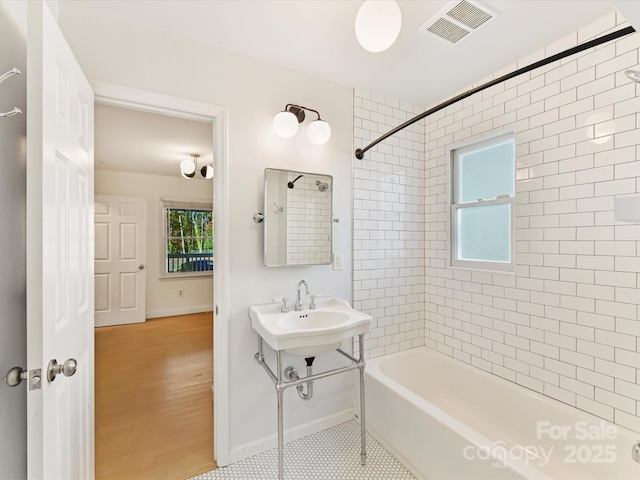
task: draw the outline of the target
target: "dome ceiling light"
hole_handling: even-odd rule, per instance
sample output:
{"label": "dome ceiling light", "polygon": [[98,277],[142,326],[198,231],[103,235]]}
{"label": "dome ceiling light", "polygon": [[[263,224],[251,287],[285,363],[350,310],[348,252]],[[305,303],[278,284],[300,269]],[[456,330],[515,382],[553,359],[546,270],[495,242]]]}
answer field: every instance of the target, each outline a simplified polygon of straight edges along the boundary
{"label": "dome ceiling light", "polygon": [[396,1],[392,0],[365,0],[358,11],[355,22],[355,30],[356,36],[361,46],[368,51],[376,53],[381,52],[387,49],[394,43],[398,36],[401,28],[402,18],[400,9]]}

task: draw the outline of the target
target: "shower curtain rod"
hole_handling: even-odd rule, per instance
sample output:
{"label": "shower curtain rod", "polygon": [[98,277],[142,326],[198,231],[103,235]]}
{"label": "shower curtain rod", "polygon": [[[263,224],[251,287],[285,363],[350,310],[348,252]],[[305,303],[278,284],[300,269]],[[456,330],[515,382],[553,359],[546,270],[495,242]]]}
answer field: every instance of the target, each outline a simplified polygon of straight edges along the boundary
{"label": "shower curtain rod", "polygon": [[377,144],[407,127],[446,107],[497,84],[553,62],[564,58],[588,49],[633,33],[637,30],[630,26],[573,47],[534,63],[516,70],[456,96],[434,107],[429,109],[386,133],[363,148],[359,148],[355,150],[355,156],[359,159],[363,159],[366,152]]}

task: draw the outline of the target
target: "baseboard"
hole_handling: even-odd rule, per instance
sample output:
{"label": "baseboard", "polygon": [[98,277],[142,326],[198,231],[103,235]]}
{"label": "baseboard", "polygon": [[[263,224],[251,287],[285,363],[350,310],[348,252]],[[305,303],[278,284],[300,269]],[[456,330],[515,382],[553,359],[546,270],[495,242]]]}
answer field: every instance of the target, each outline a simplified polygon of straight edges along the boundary
{"label": "baseboard", "polygon": [[[284,434],[284,442],[287,443],[349,421],[354,418],[354,414],[353,409],[349,409],[324,418],[307,423],[285,431]],[[231,449],[230,454],[230,464],[237,462],[244,459],[264,452],[277,447],[277,434],[274,434],[239,446]]]}
{"label": "baseboard", "polygon": [[197,313],[208,312],[213,311],[213,305],[203,305],[205,306],[182,307],[180,308],[151,311],[146,311],[146,319],[165,317],[171,316],[191,314]]}
{"label": "baseboard", "polygon": [[145,320],[137,321],[128,321],[114,320],[109,318],[105,318],[102,316],[97,316],[96,314],[94,321],[94,327],[98,328],[99,327],[115,326],[122,325],[126,325],[140,323],[144,323]]}

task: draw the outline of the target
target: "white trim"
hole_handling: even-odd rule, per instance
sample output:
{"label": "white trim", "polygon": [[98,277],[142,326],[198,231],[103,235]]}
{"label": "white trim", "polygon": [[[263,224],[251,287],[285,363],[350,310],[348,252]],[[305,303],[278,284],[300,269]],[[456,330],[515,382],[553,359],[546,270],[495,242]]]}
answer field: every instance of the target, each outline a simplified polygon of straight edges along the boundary
{"label": "white trim", "polygon": [[[323,418],[290,428],[284,431],[284,443],[290,442],[349,421],[354,418],[354,410],[351,408]],[[273,434],[254,441],[243,444],[233,448],[230,453],[230,463],[234,463],[255,455],[268,451],[277,447],[277,434]]]}
{"label": "white trim", "polygon": [[214,389],[216,393],[214,404],[214,458],[220,467],[228,465],[230,456],[229,445],[229,362],[228,306],[229,256],[228,226],[229,221],[228,156],[228,113],[225,107],[104,82],[94,81],[90,83],[95,93],[95,102],[105,104],[115,105],[177,117],[213,123],[214,163],[215,174],[212,187],[214,191],[214,230],[216,234],[214,253],[214,260],[216,267],[216,280],[214,284],[214,302],[218,307],[218,313],[215,317],[214,326]]}
{"label": "white trim", "polygon": [[213,307],[212,303],[207,305],[186,307],[181,308],[169,309],[165,309],[153,311],[148,311],[146,314],[146,319],[160,318],[170,316],[186,315],[191,314],[211,312],[213,311]]}
{"label": "white trim", "polygon": [[[515,197],[510,196],[505,198],[499,198],[492,200],[452,204],[450,207],[450,223],[452,227],[450,234],[450,244],[456,246],[451,248],[450,267],[487,271],[506,272],[515,272],[515,216],[516,204]],[[458,210],[483,206],[496,205],[509,204],[510,230],[510,240],[509,244],[510,252],[510,261],[506,262],[498,261],[489,261],[467,260],[455,258],[455,254],[459,251],[459,239],[456,235],[454,228],[457,224],[455,216]]]}
{"label": "white trim", "polygon": [[[159,261],[158,278],[161,280],[180,278],[199,277],[209,277],[213,276],[214,270],[187,272],[167,272],[167,217],[166,210],[169,209],[211,211],[213,215],[213,203],[194,200],[188,200],[182,201],[178,199],[170,197],[160,197],[159,202],[159,207],[160,218],[159,223],[160,227],[159,238],[160,243],[158,252],[159,254]],[[213,240],[215,243],[215,234]]]}
{"label": "white trim", "polygon": [[[485,138],[477,139],[469,143],[449,147],[447,152],[448,156],[447,169],[449,191],[448,196],[449,213],[446,227],[448,232],[447,251],[447,268],[456,269],[463,269],[507,274],[515,272],[516,258],[516,224],[516,202],[515,198],[516,190],[515,171],[516,167],[515,144],[515,134],[511,131],[497,133]],[[510,262],[500,262],[464,260],[456,259],[457,247],[456,222],[455,217],[457,210],[495,204],[510,204],[510,210],[510,246]],[[463,154],[488,148],[511,142],[513,147],[513,195],[500,195],[494,199],[480,199],[473,201],[459,202],[458,173],[457,159]]]}
{"label": "white trim", "polygon": [[170,96],[144,90],[98,81],[89,81],[95,93],[95,103],[122,106],[137,110],[156,113],[191,120],[202,121],[208,123],[217,118],[225,112],[226,108],[193,100]]}

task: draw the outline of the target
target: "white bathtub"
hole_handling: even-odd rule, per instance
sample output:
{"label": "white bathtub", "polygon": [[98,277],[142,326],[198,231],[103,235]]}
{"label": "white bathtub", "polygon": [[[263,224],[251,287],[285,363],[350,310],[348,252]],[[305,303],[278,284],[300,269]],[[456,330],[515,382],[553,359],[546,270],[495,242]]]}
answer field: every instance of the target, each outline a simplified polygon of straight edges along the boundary
{"label": "white bathtub", "polygon": [[606,480],[640,479],[640,465],[631,459],[631,447],[640,437],[640,433],[636,433],[507,381],[425,347],[422,347],[366,361],[366,428],[419,478],[436,480],[447,479],[491,480],[523,478],[528,479],[583,479]]}

